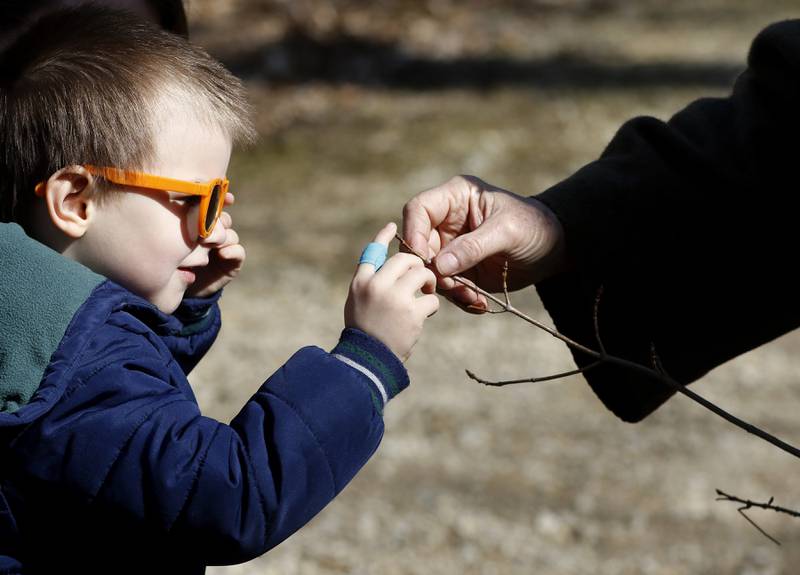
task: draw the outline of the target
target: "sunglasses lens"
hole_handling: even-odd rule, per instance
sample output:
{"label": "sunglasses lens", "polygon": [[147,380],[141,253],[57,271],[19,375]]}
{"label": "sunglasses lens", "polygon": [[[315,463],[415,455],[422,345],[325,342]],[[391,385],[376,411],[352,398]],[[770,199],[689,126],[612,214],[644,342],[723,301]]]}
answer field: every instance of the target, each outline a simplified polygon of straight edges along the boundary
{"label": "sunglasses lens", "polygon": [[210,197],[205,219],[204,223],[204,227],[207,232],[210,233],[216,221],[221,200],[221,187],[218,183],[213,189]]}

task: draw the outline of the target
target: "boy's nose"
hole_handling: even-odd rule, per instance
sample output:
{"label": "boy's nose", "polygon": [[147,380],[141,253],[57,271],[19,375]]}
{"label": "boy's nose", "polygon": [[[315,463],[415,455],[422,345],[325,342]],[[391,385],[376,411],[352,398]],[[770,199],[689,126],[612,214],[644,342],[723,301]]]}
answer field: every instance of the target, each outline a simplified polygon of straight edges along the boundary
{"label": "boy's nose", "polygon": [[223,219],[221,216],[215,223],[214,227],[209,235],[205,238],[199,237],[198,239],[200,244],[211,247],[215,247],[221,245],[225,242],[227,234],[227,229],[223,223]]}

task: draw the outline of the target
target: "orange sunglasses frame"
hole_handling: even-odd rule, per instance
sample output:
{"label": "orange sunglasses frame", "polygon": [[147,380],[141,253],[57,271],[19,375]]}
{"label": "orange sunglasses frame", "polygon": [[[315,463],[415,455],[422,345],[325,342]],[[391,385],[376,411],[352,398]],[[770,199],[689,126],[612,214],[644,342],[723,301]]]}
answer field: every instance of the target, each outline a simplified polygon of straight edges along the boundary
{"label": "orange sunglasses frame", "polygon": [[[91,174],[103,177],[113,183],[121,185],[168,192],[174,192],[201,197],[198,224],[198,234],[204,239],[210,235],[223,210],[225,198],[229,187],[229,180],[225,178],[217,178],[205,183],[199,183],[108,167],[98,167],[90,165],[82,166]],[[212,193],[215,186],[220,186],[220,195],[215,216],[210,227],[206,229],[205,224]],[[43,196],[46,188],[46,182],[40,182],[35,189],[35,193],[39,196]]]}

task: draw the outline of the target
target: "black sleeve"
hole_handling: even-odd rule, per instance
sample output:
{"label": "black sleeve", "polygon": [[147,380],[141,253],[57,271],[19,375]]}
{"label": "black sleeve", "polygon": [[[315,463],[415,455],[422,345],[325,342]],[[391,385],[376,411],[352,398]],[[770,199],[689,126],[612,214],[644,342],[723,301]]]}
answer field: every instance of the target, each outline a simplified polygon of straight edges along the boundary
{"label": "black sleeve", "polygon": [[[794,329],[800,323],[799,288],[795,267],[800,211],[800,20],[775,23],[760,33],[751,46],[747,70],[739,77],[729,98],[698,99],[665,123],[652,118],[636,118],[624,124],[600,158],[537,197],[556,213],[565,229],[566,247],[573,264],[571,270],[536,285],[544,304],[560,331],[597,350],[592,314],[596,289],[604,287],[599,313],[600,333],[608,353],[649,365],[653,344],[668,374],[685,385],[726,361]],[[604,365],[585,373],[586,379],[605,405],[625,421],[639,421],[675,393],[656,381],[613,366]],[[573,352],[576,363],[582,366],[594,360],[584,354]]]}

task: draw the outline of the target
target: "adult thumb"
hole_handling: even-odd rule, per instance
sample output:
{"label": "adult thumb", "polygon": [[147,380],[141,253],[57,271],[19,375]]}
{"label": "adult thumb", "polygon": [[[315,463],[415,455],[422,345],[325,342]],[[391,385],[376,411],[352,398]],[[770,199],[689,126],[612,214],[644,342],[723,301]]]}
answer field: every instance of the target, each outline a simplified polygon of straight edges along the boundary
{"label": "adult thumb", "polygon": [[442,249],[434,260],[435,266],[440,275],[447,276],[461,273],[475,266],[492,255],[507,251],[509,239],[504,227],[495,220],[490,219],[485,221],[473,231],[455,238]]}

